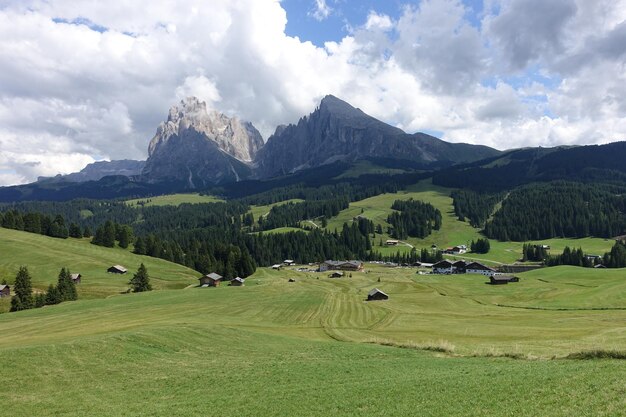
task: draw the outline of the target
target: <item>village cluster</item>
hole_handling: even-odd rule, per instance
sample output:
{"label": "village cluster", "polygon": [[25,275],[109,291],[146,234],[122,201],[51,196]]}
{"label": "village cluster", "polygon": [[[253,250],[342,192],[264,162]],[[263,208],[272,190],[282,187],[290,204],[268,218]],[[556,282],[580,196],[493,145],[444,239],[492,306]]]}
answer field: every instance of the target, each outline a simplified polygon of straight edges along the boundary
{"label": "village cluster", "polygon": [[[484,276],[489,278],[489,284],[496,285],[507,284],[511,282],[520,282],[518,277],[500,272],[479,262],[467,262],[463,260],[452,261],[448,260],[443,260],[433,264],[417,262],[410,265],[400,265],[393,263],[384,263],[385,265],[399,267],[399,266],[428,268],[432,269],[431,274],[449,275],[454,274],[475,274]],[[318,264],[312,263],[289,270],[300,272],[330,272],[327,278],[341,278],[347,275],[351,277],[353,272],[364,272],[364,262],[357,260],[327,260]],[[213,272],[199,278],[199,287],[218,287],[223,281],[228,281],[230,286],[244,286],[245,279],[237,277],[229,281],[217,273]],[[367,301],[382,300],[388,300],[390,296],[378,288],[374,288],[367,293]],[[297,267],[296,261],[287,258],[280,264],[271,265],[273,270],[281,270],[286,267]],[[467,250],[462,246],[451,248],[455,254],[464,253],[457,250]],[[295,278],[289,278],[287,282],[296,282]],[[374,264],[379,264],[382,262],[370,262]]]}

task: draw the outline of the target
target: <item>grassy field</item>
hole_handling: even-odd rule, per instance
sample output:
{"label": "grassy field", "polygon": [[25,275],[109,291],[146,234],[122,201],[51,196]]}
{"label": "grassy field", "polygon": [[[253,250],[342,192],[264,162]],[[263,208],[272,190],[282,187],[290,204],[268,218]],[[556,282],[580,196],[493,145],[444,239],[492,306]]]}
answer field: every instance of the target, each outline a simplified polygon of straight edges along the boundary
{"label": "grassy field", "polygon": [[[494,287],[485,285],[482,276],[418,276],[414,270],[368,266],[368,270],[343,279],[330,279],[323,274],[261,269],[241,287],[189,288],[74,302],[37,310],[0,315],[0,355],[4,371],[0,375],[0,400],[10,416],[279,416],[408,416],[481,416],[613,416],[626,415],[626,361],[609,359],[581,360],[551,358],[591,349],[626,351],[626,282],[623,270],[603,271],[563,267],[525,274],[520,283]],[[366,291],[377,285],[391,296],[384,302],[364,302]]]}
{"label": "grassy field", "polygon": [[[441,211],[443,217],[442,228],[424,239],[410,238],[405,241],[408,245],[393,247],[386,247],[383,242],[391,237],[385,233],[377,236],[373,243],[376,250],[385,255],[390,255],[399,252],[407,252],[411,250],[411,246],[430,249],[431,245],[443,248],[464,244],[469,246],[471,241],[483,237],[478,230],[470,226],[468,222],[459,221],[454,214],[453,201],[450,195],[451,189],[434,186],[427,180],[400,192],[384,194],[351,203],[349,208],[343,211],[337,216],[329,220],[327,230],[341,229],[344,222],[352,222],[354,217],[360,214],[371,220],[376,224],[382,224],[384,232],[389,225],[386,220],[391,211],[391,206],[395,200],[407,200],[411,198],[427,202],[431,204]],[[465,254],[456,258],[481,260],[489,264],[508,263],[514,262],[521,258],[523,242],[502,242],[491,240],[491,251],[487,254]],[[586,253],[601,255],[610,250],[614,243],[611,239],[585,238],[583,239],[551,239],[539,242],[530,242],[550,245],[552,253],[561,253],[565,246],[576,247],[582,247]],[[384,246],[379,246],[382,240]]]}
{"label": "grassy field", "polygon": [[274,206],[282,205],[286,204],[291,203],[303,202],[305,200],[299,199],[292,199],[267,205],[255,205],[251,206],[250,212],[253,216],[256,223],[260,217],[267,215]]}
{"label": "grassy field", "polygon": [[177,194],[165,195],[147,198],[136,199],[125,201],[130,206],[136,206],[141,203],[145,206],[166,206],[170,205],[177,206],[184,203],[196,204],[201,203],[209,203],[222,202],[225,201],[213,196],[202,195],[195,193]]}
{"label": "grassy field", "polygon": [[356,178],[366,174],[399,174],[407,172],[407,170],[401,169],[388,168],[381,166],[377,165],[370,161],[362,160],[354,163],[353,166],[340,175],[336,177],[337,179],[348,178]]}
{"label": "grassy field", "polygon": [[[67,267],[74,273],[82,273],[82,282],[78,286],[79,298],[83,299],[104,297],[120,293],[128,288],[127,283],[142,262],[146,265],[151,278],[152,285],[157,289],[182,288],[195,283],[199,273],[185,267],[159,259],[137,255],[120,248],[106,248],[90,244],[88,239],[57,239],[35,234],[0,228],[0,279],[7,279],[11,284],[20,266],[26,264],[32,277],[34,291],[45,291],[50,283],[56,283],[59,271],[63,267]],[[130,271],[126,275],[107,274],[107,268],[120,263]],[[9,299],[1,299],[0,304],[0,311],[8,311]]]}

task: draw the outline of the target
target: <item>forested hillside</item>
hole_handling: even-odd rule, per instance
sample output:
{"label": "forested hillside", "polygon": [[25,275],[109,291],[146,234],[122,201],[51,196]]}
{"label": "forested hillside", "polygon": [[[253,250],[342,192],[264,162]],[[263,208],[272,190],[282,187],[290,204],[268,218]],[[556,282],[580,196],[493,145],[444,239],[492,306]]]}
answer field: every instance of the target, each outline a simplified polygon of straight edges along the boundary
{"label": "forested hillside", "polygon": [[513,191],[503,203],[501,208],[485,226],[485,233],[488,237],[503,240],[525,241],[561,237],[574,238],[592,236],[609,238],[626,233],[626,194],[626,187],[557,182],[544,184],[535,184]]}

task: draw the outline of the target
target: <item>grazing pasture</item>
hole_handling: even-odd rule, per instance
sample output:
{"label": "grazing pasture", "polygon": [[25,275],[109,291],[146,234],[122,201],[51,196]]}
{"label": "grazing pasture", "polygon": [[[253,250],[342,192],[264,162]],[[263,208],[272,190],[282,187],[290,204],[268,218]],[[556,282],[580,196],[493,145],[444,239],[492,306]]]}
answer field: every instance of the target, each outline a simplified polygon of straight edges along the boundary
{"label": "grazing pasture", "polygon": [[185,203],[192,204],[221,202],[225,201],[215,196],[205,195],[201,195],[197,193],[181,193],[177,194],[164,195],[146,198],[135,199],[126,201],[129,206],[136,206],[141,204],[146,207],[153,206],[178,206]]}
{"label": "grazing pasture", "polygon": [[[262,416],[285,415],[312,416],[407,416],[463,416],[470,415],[517,416],[624,415],[626,361],[614,359],[581,360],[567,358],[626,357],[626,282],[623,270],[590,270],[562,267],[522,274],[520,282],[495,287],[485,284],[486,277],[418,275],[414,269],[390,268],[368,264],[365,272],[353,272],[351,277],[330,279],[324,274],[283,269],[278,271],[263,268],[246,280],[246,287],[191,288],[77,301],[41,309],[0,315],[0,351],[4,371],[0,375],[0,401],[11,416],[134,416],[157,415],[201,416]],[[389,300],[365,302],[366,294],[375,286],[389,294]],[[58,386],[72,387],[71,395],[59,395]]]}
{"label": "grazing pasture", "polygon": [[[80,299],[99,298],[117,294],[129,288],[127,284],[141,263],[146,264],[154,289],[170,289],[183,288],[191,284],[197,283],[196,279],[200,274],[183,266],[152,257],[136,255],[126,249],[116,248],[107,248],[90,244],[90,239],[61,239],[48,237],[36,234],[0,228],[0,280],[5,279],[12,283],[20,266],[27,266],[31,275],[34,291],[45,291],[52,282],[56,284],[60,268],[67,267],[71,272],[82,274],[82,282],[77,287]],[[128,273],[121,275],[107,273],[107,268],[119,264],[128,269]],[[0,311],[8,311],[9,300],[2,298],[0,302]]]}

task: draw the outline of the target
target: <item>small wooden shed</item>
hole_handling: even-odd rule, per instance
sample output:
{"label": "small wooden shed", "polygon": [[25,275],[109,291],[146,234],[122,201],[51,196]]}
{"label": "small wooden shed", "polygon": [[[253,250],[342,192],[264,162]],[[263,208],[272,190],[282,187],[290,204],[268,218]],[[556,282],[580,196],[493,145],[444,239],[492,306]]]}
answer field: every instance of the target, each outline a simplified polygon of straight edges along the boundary
{"label": "small wooden shed", "polygon": [[127,269],[123,266],[119,265],[116,265],[109,267],[107,271],[108,272],[110,273],[123,274],[127,273]]}
{"label": "small wooden shed", "polygon": [[11,294],[10,290],[10,286],[1,284],[0,287],[0,298],[5,297],[9,297]]}
{"label": "small wooden shed", "polygon": [[342,272],[334,272],[329,275],[329,278],[342,278],[344,275],[344,273]]}
{"label": "small wooden shed", "polygon": [[500,285],[507,284],[510,282],[519,282],[519,278],[514,276],[506,275],[495,275],[489,277],[490,281],[489,283],[492,285]]}
{"label": "small wooden shed", "polygon": [[81,282],[82,275],[78,273],[72,273],[74,274],[70,274],[70,277],[74,283],[75,284],[80,284]]}
{"label": "small wooden shed", "polygon": [[245,279],[238,277],[237,277],[230,281],[230,286],[244,286],[245,282]]}
{"label": "small wooden shed", "polygon": [[212,272],[212,273],[206,275],[200,278],[199,277],[200,285],[200,286],[204,286],[217,287],[223,279],[224,278],[220,275],[216,273]]}
{"label": "small wooden shed", "polygon": [[389,296],[381,290],[377,288],[374,288],[369,292],[367,297],[367,301],[384,300],[388,300]]}

